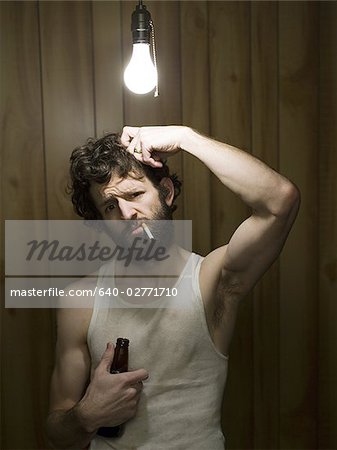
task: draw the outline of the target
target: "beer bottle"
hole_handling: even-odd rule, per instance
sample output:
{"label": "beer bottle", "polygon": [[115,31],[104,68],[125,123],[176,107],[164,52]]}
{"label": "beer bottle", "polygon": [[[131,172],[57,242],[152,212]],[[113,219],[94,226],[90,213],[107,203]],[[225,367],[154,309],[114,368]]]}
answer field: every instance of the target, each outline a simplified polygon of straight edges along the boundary
{"label": "beer bottle", "polygon": [[[118,338],[116,344],[114,355],[110,370],[110,373],[113,374],[123,373],[128,371],[128,354],[129,340],[125,338]],[[101,436],[110,438],[119,437],[123,434],[124,428],[124,424],[113,427],[103,427],[99,428],[97,434]]]}

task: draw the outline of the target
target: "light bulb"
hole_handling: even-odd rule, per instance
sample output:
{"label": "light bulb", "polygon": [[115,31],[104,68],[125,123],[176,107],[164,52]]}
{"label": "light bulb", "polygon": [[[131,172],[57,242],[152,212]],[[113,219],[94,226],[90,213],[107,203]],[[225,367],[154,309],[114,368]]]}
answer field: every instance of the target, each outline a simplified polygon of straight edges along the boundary
{"label": "light bulb", "polygon": [[149,92],[154,89],[157,84],[158,75],[150,54],[150,44],[146,43],[134,43],[132,56],[130,61],[124,72],[124,81],[129,90],[137,94],[144,94]]}

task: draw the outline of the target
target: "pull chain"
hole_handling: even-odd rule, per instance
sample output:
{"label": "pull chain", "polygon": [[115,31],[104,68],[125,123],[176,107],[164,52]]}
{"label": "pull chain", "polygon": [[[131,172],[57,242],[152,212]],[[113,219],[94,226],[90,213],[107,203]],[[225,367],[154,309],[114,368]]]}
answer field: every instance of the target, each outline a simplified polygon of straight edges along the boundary
{"label": "pull chain", "polygon": [[155,38],[154,25],[152,20],[150,20],[149,24],[151,28],[151,45],[154,63],[155,68],[157,72],[157,77],[156,86],[155,90],[154,97],[158,97],[159,93],[158,84],[158,79],[157,62],[156,57]]}

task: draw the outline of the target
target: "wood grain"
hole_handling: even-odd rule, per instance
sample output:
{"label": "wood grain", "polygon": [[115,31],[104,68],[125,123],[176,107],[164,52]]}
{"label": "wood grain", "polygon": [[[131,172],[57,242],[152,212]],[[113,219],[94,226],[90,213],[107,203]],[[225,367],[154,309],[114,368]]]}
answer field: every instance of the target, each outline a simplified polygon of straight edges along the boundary
{"label": "wood grain", "polygon": [[319,449],[337,448],[337,343],[337,202],[337,62],[337,2],[324,2],[320,7],[320,46],[321,50],[320,59],[320,126],[319,179],[320,183],[319,202],[319,239],[320,245],[319,266],[319,285],[320,289],[319,302],[319,404],[318,419]]}
{"label": "wood grain", "polygon": [[317,281],[318,263],[318,180],[317,176],[318,118],[318,33],[318,4],[310,2],[279,2],[279,15],[280,119],[279,125],[280,141],[280,170],[300,187],[302,203],[298,218],[281,257],[280,268],[280,448],[317,448],[316,422],[317,402],[317,384],[318,368],[317,364],[318,326],[318,285]]}
{"label": "wood grain", "polygon": [[[202,133],[209,134],[209,81],[208,52],[208,13],[207,2],[199,1],[191,2],[182,2],[180,10],[181,64],[182,99],[182,121],[184,125],[192,127]],[[211,249],[211,217],[210,190],[210,171],[199,161],[188,154],[183,154],[183,170],[185,183],[183,188],[184,196],[184,218],[193,221],[193,250],[205,256]],[[200,70],[203,66],[204,70]]]}
{"label": "wood grain", "polygon": [[[254,447],[261,449],[278,449],[279,381],[279,265],[276,261],[254,289],[253,301],[254,317]],[[278,11],[276,2],[253,2],[251,8],[251,49],[252,79],[252,153],[273,168],[278,171],[279,146],[278,140]]]}
{"label": "wood grain", "polygon": [[28,217],[44,218],[46,213],[46,202],[44,184],[44,166],[41,98],[40,69],[37,12],[34,4],[2,2],[1,16],[2,24],[1,28],[2,60],[1,86],[2,126],[1,138],[2,152],[2,179],[3,219],[24,219]]}
{"label": "wood grain", "polygon": [[48,206],[48,219],[62,219],[75,218],[70,200],[66,193],[66,188],[68,181],[69,159],[71,151],[77,146],[82,145],[87,138],[94,135],[93,69],[91,8],[89,2],[39,2],[40,16],[43,98],[45,137],[45,148]]}
{"label": "wood grain", "polygon": [[107,132],[120,132],[123,127],[123,86],[122,45],[121,20],[121,7],[119,2],[107,2],[95,1],[92,4],[93,38],[94,62],[93,60],[94,78],[96,133],[98,137]]}
{"label": "wood grain", "polygon": [[[2,64],[1,73],[1,159],[1,219],[14,219],[18,220],[46,218],[46,193],[45,188],[41,91],[37,3],[29,2],[2,2],[0,6],[1,10],[1,35],[0,39]],[[49,380],[52,361],[52,331],[50,311],[25,309],[1,309],[1,405],[3,413],[1,419],[1,449],[45,448],[46,444],[42,425],[46,416],[48,405]],[[1,251],[1,291],[4,292],[4,251]],[[4,243],[4,229],[0,235]],[[4,298],[0,304],[4,307]]]}
{"label": "wood grain", "polygon": [[[211,135],[222,141],[249,151],[251,147],[250,60],[250,5],[246,2],[209,2],[210,39],[209,43]],[[230,354],[230,362],[227,386],[225,390],[223,427],[227,438],[226,448],[250,449],[253,445],[253,327],[251,298],[247,298],[242,306]],[[236,228],[249,214],[245,205],[229,191],[213,176],[211,182],[212,246],[216,247],[227,242]]]}

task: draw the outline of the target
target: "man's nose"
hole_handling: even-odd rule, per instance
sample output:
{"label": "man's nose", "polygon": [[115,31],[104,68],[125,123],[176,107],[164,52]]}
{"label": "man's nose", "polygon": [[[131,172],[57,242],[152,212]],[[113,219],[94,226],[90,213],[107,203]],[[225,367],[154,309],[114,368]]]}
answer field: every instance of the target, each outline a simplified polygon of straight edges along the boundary
{"label": "man's nose", "polygon": [[123,199],[119,199],[118,204],[121,216],[121,219],[127,220],[131,220],[136,218],[136,211],[132,203],[128,201]]}

